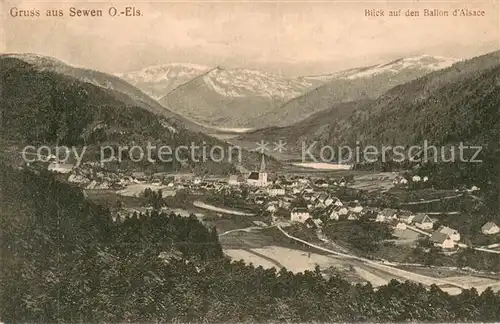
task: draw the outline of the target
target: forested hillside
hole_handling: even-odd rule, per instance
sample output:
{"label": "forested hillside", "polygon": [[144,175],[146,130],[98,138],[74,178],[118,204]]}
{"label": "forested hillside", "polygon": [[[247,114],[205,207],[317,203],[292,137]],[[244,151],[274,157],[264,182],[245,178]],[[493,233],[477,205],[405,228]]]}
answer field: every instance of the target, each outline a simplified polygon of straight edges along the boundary
{"label": "forested hillside", "polygon": [[223,255],[215,230],[205,228],[195,217],[185,218],[154,213],[131,218],[121,223],[113,223],[108,210],[85,200],[81,192],[67,184],[58,182],[49,174],[36,175],[27,171],[15,170],[2,165],[0,169],[0,194],[2,201],[0,212],[1,255],[0,270],[0,319],[5,323],[28,322],[50,323],[65,322],[236,322],[319,321],[324,322],[355,321],[500,321],[500,295],[488,289],[480,295],[473,289],[451,297],[434,286],[429,291],[417,284],[392,282],[376,291],[369,285],[352,285],[337,276],[326,280],[319,271],[294,274],[284,269],[278,272],[227,260]]}
{"label": "forested hillside", "polygon": [[[238,141],[248,143],[264,140],[276,142],[280,140],[287,142],[287,149],[300,157],[300,153],[312,143],[318,141],[312,150],[314,156],[319,159],[321,147],[331,147],[336,154],[339,147],[346,145],[354,151],[359,145],[360,153],[367,145],[374,145],[380,154],[378,162],[369,165],[359,164],[355,167],[383,171],[395,171],[420,167],[419,174],[430,178],[429,186],[444,189],[455,189],[465,185],[469,188],[474,185],[482,187],[482,195],[491,215],[497,215],[500,204],[500,122],[500,52],[494,52],[470,60],[459,62],[448,68],[434,72],[410,82],[391,89],[375,100],[357,101],[335,105],[329,109],[318,113],[303,121],[288,127],[263,129],[240,137]],[[402,150],[405,154],[403,163],[393,163],[391,147],[399,146],[406,149],[413,144],[424,148],[424,141],[438,149],[437,155],[432,149],[427,152],[428,161],[409,161],[410,152]],[[463,150],[465,161],[460,161],[459,142],[466,146],[481,146],[481,151],[474,159],[482,163],[466,162],[476,154],[476,149]],[[383,147],[387,149],[384,163],[381,154]],[[442,162],[443,158],[449,159],[454,156],[455,161]],[[452,146],[456,149],[454,155],[449,151]],[[338,153],[332,160],[339,159]],[[413,157],[421,158],[422,154]]]}
{"label": "forested hillside", "polygon": [[76,67],[70,65],[51,57],[30,53],[17,53],[15,54],[0,54],[0,61],[4,61],[4,59],[17,60],[27,63],[36,71],[41,72],[50,72],[83,82],[91,84],[106,90],[112,95],[116,95],[123,100],[124,98],[133,105],[154,113],[169,119],[171,123],[182,124],[192,131],[213,132],[214,130],[200,125],[176,113],[161,105],[156,101],[145,93],[133,85],[118,77],[102,72],[94,70]]}
{"label": "forested hillside", "polygon": [[[358,141],[363,145],[407,146],[414,144],[422,145],[425,139],[431,145],[447,145],[460,143],[480,145],[498,143],[500,136],[500,51],[492,53],[457,63],[445,69],[436,71],[417,79],[390,89],[376,99],[333,105],[329,109],[316,114],[305,120],[289,127],[264,129],[249,135],[248,138],[254,140],[258,136],[274,140],[283,139],[290,144],[289,149],[299,148],[304,140],[309,143],[317,140],[316,152],[324,145],[336,147],[349,144],[353,149]],[[239,140],[246,141],[245,134]]]}
{"label": "forested hillside", "polygon": [[376,100],[358,108],[352,115],[338,123],[338,127],[330,129],[327,143],[352,142],[357,140],[370,144],[405,145],[417,143],[426,140],[435,145],[463,142],[487,143],[500,138],[500,84],[498,78],[500,70],[500,52],[496,52],[458,63],[446,69],[434,72],[416,80],[396,87],[387,92]]}
{"label": "forested hillside", "polygon": [[[275,121],[275,125],[288,126],[316,113],[328,109],[341,103],[352,101],[375,99],[392,88],[406,83],[450,65],[457,60],[451,59],[423,55],[425,56],[402,58],[388,63],[340,71],[330,75],[318,76],[329,81],[304,94],[293,99],[261,116],[260,120],[271,119]],[[313,78],[314,77],[305,78],[309,80]]]}
{"label": "forested hillside", "polygon": [[[314,141],[325,142],[328,138],[328,130],[338,121],[346,118],[359,107],[366,105],[370,100],[360,100],[336,104],[332,108],[318,112],[307,118],[297,123],[290,126],[264,128],[252,132],[246,133],[231,141],[242,144],[242,146],[251,145],[262,140],[269,142],[277,142],[280,140],[285,140],[287,144],[287,148],[293,155],[293,153],[300,157],[303,143],[307,146]],[[314,152],[318,152],[319,146],[318,147]]]}
{"label": "forested hillside", "polygon": [[[166,118],[143,108],[126,94],[108,89],[48,70],[39,70],[34,66],[16,58],[2,57],[0,61],[0,79],[1,91],[0,102],[1,124],[0,135],[2,139],[12,141],[20,145],[52,145],[56,144],[69,146],[126,145],[138,145],[146,149],[147,143],[159,146],[168,146],[172,149],[181,145],[189,147],[193,144],[197,146],[206,146],[209,153],[211,147],[218,146],[225,148],[225,158],[220,162],[214,162],[209,159],[203,163],[191,164],[190,168],[209,169],[216,173],[226,173],[234,171],[231,161],[238,161],[237,156],[229,157],[228,144],[200,132],[191,131],[176,118]],[[257,153],[242,152],[242,159],[241,163],[250,167],[259,165],[260,158]],[[190,150],[185,150],[190,156],[182,157],[192,161],[202,161],[201,150],[196,151],[193,157]],[[270,160],[269,165],[273,165],[274,161]],[[175,167],[167,164],[170,169]]]}

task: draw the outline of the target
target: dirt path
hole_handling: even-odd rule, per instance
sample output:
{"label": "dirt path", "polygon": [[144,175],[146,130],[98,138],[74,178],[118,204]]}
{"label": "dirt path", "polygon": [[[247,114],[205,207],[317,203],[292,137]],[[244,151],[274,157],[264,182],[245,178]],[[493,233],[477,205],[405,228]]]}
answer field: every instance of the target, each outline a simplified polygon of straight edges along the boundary
{"label": "dirt path", "polygon": [[228,214],[243,216],[253,216],[256,214],[243,212],[240,211],[223,208],[210,205],[200,201],[196,201],[192,204],[196,207],[213,211]]}
{"label": "dirt path", "polygon": [[428,203],[437,202],[450,199],[455,199],[464,195],[463,193],[460,194],[452,196],[448,196],[446,197],[433,199],[416,201],[412,202],[401,203],[401,205],[413,205],[424,204]]}
{"label": "dirt path", "polygon": [[241,249],[243,250],[250,253],[255,255],[261,258],[270,262],[275,265],[280,269],[285,267],[284,265],[274,259],[269,257],[265,255],[250,249]]}
{"label": "dirt path", "polygon": [[458,284],[442,279],[430,277],[411,272],[397,268],[382,264],[380,262],[353,255],[338,252],[327,249],[308,242],[295,237],[289,234],[285,231],[279,226],[276,227],[286,236],[294,240],[302,243],[317,249],[330,253],[334,255],[341,256],[347,258],[351,258],[363,262],[372,266],[379,270],[395,275],[395,276],[404,278],[408,280],[424,284],[425,286],[429,286],[433,284],[442,285],[448,285],[459,288],[464,289],[470,289],[467,285]]}

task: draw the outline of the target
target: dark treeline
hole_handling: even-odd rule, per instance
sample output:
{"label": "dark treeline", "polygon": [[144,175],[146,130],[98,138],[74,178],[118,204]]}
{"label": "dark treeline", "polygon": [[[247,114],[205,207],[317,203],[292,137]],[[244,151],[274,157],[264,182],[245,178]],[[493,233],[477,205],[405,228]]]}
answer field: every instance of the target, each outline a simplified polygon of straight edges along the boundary
{"label": "dark treeline", "polygon": [[420,285],[393,281],[375,291],[371,285],[352,285],[338,276],[325,280],[319,270],[298,274],[280,270],[258,268],[239,262],[232,262],[224,257],[215,229],[208,229],[193,217],[185,218],[153,212],[147,215],[136,215],[120,223],[113,223],[107,209],[85,200],[81,192],[67,184],[55,181],[48,173],[39,175],[2,166],[0,170],[0,196],[2,200],[0,211],[1,244],[0,281],[0,319],[6,323],[27,322],[51,323],[60,322],[159,322],[324,321],[332,322],[345,321],[500,321],[500,296],[489,289],[479,295],[473,288],[457,296],[450,296],[434,286],[429,290]]}

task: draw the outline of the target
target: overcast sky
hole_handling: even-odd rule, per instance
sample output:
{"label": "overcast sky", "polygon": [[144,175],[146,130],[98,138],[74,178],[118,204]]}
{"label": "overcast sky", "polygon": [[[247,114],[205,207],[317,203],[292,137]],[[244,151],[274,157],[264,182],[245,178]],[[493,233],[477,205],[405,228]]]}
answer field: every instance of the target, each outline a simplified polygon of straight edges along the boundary
{"label": "overcast sky", "polygon": [[[378,1],[350,2],[295,2],[257,1],[233,2],[223,1],[211,2],[205,1],[136,3],[135,7],[143,12],[141,17],[109,17],[107,13],[111,2],[44,2],[0,0],[3,17],[0,35],[0,52],[33,52],[53,56],[71,64],[111,72],[120,72],[138,69],[151,65],[174,62],[194,63],[213,66],[256,68],[287,75],[306,75],[326,73],[357,66],[384,62],[404,56],[425,54],[464,58],[500,49],[498,2],[449,2],[382,2]],[[486,17],[386,17],[389,9],[438,9],[451,11],[464,7],[485,10]],[[96,18],[67,17],[71,6],[83,8],[103,9],[104,17]],[[15,18],[8,16],[12,6],[21,9],[39,9],[42,17],[34,18]],[[46,9],[63,9],[66,17],[54,18],[43,17]],[[365,17],[364,9],[385,9],[385,17]],[[120,9],[134,2],[112,2],[114,6]]]}

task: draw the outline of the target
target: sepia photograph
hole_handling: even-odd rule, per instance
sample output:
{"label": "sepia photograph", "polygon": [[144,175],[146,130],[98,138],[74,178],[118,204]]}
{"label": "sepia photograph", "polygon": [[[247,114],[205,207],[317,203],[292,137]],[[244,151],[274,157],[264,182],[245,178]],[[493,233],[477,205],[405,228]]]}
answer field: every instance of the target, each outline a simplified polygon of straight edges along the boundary
{"label": "sepia photograph", "polygon": [[355,1],[317,0],[167,0],[130,2],[102,0],[0,0],[0,323],[431,323],[500,322],[500,1],[462,0]]}

